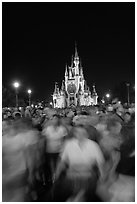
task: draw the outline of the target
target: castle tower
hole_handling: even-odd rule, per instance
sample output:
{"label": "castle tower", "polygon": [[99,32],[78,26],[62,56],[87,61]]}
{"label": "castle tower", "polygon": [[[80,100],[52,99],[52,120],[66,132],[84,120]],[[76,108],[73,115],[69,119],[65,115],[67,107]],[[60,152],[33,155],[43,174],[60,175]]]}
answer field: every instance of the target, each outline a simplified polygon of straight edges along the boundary
{"label": "castle tower", "polygon": [[93,85],[93,90],[92,94],[93,100],[94,105],[97,105],[97,101],[98,97],[95,87],[95,85]]}
{"label": "castle tower", "polygon": [[65,71],[65,77],[64,75],[65,80],[62,81],[62,83],[60,91],[59,90],[58,85],[59,84],[55,83],[55,87],[53,96],[53,100],[54,108],[62,108],[70,106],[75,106],[79,105],[80,106],[84,105],[85,106],[96,105],[97,103],[97,99],[98,97],[95,89],[95,85],[93,85],[93,89],[92,96],[90,90],[84,78],[83,69],[81,61],[79,57],[76,44],[75,45],[75,51],[74,58],[72,54],[71,62],[71,66],[67,66],[66,64]]}
{"label": "castle tower", "polygon": [[58,84],[59,83],[55,82],[55,86],[53,96],[53,104],[54,108],[58,108],[58,101],[59,91]]}
{"label": "castle tower", "polygon": [[75,43],[75,54],[74,59],[75,71],[75,75],[79,75],[79,58],[77,50],[77,47]]}

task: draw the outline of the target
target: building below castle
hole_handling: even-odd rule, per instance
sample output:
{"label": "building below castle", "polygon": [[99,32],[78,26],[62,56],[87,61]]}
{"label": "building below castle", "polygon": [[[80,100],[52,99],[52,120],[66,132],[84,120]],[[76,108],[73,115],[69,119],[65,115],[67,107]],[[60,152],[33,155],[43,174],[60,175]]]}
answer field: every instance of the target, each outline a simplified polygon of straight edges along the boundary
{"label": "building below castle", "polygon": [[65,80],[62,81],[62,84],[60,90],[57,82],[55,83],[55,87],[53,95],[53,107],[56,108],[63,108],[73,106],[87,106],[96,105],[97,103],[98,96],[95,89],[95,85],[93,85],[93,90],[91,95],[91,93],[84,78],[83,69],[78,54],[76,46],[75,47],[75,54],[74,58],[72,55],[72,60],[71,65],[69,68],[66,64],[65,76]]}

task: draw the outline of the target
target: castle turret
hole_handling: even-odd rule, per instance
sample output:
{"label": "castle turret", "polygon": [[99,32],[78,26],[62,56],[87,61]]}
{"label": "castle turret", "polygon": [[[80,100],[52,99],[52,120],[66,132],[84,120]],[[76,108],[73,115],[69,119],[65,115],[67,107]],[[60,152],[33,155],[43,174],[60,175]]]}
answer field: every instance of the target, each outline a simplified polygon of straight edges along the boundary
{"label": "castle turret", "polygon": [[62,80],[61,91],[64,92],[65,90],[64,80]]}
{"label": "castle turret", "polygon": [[98,96],[95,88],[95,85],[93,85],[93,89],[92,96],[94,105],[98,104],[97,103]]}
{"label": "castle turret", "polygon": [[70,66],[69,69],[69,78],[72,78],[72,70]]}
{"label": "castle turret", "polygon": [[93,96],[97,96],[97,91],[96,93],[95,85],[93,85],[93,90],[92,94]]}
{"label": "castle turret", "polygon": [[79,58],[76,45],[75,43],[75,52],[74,61],[75,67],[78,67],[79,63]]}
{"label": "castle turret", "polygon": [[72,54],[71,63],[71,67],[73,67],[73,56]]}
{"label": "castle turret", "polygon": [[67,63],[66,65],[65,76],[68,76]]}
{"label": "castle turret", "polygon": [[92,95],[89,88],[84,78],[83,68],[82,65],[80,57],[79,59],[76,43],[75,45],[75,52],[71,59],[71,66],[67,66],[67,64],[64,71],[65,72],[64,81],[63,79],[60,91],[58,85],[57,81],[55,84],[55,87],[53,95],[53,104],[55,108],[61,108],[68,107],[73,105],[77,106],[77,105],[81,106],[85,105],[84,106],[96,105],[98,96],[95,87],[95,85],[93,85],[93,88]]}
{"label": "castle turret", "polygon": [[55,82],[54,94],[58,94],[59,92],[58,84],[59,83]]}

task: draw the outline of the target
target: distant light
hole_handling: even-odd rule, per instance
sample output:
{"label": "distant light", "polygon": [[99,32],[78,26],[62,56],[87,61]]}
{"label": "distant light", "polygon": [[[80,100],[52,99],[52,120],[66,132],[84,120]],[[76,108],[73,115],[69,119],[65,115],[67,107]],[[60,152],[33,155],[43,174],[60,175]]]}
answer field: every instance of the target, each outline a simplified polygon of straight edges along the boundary
{"label": "distant light", "polygon": [[51,105],[54,103],[50,102],[50,106]]}
{"label": "distant light", "polygon": [[35,109],[36,108],[39,106],[35,105]]}
{"label": "distant light", "polygon": [[121,101],[118,101],[119,104],[121,104]]}
{"label": "distant light", "polygon": [[17,82],[16,82],[12,85],[16,88],[17,88],[21,85]]}
{"label": "distant light", "polygon": [[32,109],[34,106],[32,103],[31,105]]}
{"label": "distant light", "polygon": [[29,94],[33,93],[32,92],[29,88],[28,93]]}
{"label": "distant light", "polygon": [[106,94],[106,97],[109,98],[110,96],[110,94]]}
{"label": "distant light", "polygon": [[19,107],[19,110],[23,109],[21,108],[23,107]]}
{"label": "distant light", "polygon": [[105,103],[104,97],[101,101],[103,103]]}

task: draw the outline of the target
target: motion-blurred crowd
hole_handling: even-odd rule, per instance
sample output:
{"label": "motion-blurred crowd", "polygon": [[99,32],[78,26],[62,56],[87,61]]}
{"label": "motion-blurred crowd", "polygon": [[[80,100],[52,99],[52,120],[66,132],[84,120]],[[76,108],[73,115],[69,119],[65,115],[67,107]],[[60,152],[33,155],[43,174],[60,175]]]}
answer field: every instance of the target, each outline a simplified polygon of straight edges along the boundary
{"label": "motion-blurred crowd", "polygon": [[62,109],[56,109],[49,107],[42,108],[42,107],[35,108],[27,107],[23,110],[3,108],[2,136],[2,201],[9,202],[49,201],[56,202],[75,202],[89,201],[110,202],[135,202],[135,108],[133,105],[129,107],[125,107],[116,100],[113,100],[111,106],[73,107]]}

